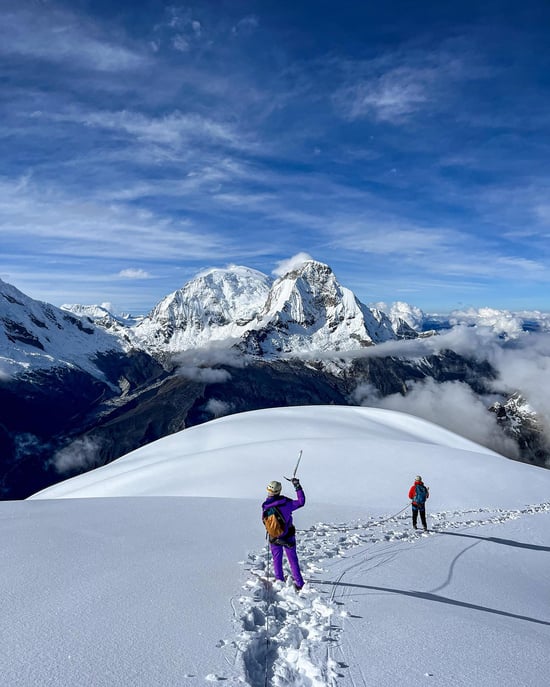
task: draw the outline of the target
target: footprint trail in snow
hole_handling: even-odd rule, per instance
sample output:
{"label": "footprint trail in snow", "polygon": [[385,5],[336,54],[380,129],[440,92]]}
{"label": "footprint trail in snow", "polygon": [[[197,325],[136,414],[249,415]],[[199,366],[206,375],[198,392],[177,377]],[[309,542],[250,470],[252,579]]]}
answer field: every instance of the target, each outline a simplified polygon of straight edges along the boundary
{"label": "footprint trail in snow", "polygon": [[431,528],[427,533],[410,529],[410,513],[374,519],[337,524],[319,524],[298,532],[298,553],[306,584],[300,592],[296,592],[290,578],[286,583],[273,581],[268,546],[256,553],[249,554],[246,564],[251,576],[233,608],[239,636],[230,644],[237,649],[237,660],[241,660],[246,682],[252,687],[334,687],[347,667],[345,662],[335,660],[333,656],[343,630],[343,619],[352,617],[342,601],[334,599],[338,581],[322,581],[323,563],[335,558],[345,558],[351,549],[362,547],[360,561],[349,555],[350,563],[342,575],[364,561],[369,545],[394,542],[414,542],[424,537],[436,536],[439,531],[497,524],[550,509],[550,502],[513,510],[483,508],[430,514]]}

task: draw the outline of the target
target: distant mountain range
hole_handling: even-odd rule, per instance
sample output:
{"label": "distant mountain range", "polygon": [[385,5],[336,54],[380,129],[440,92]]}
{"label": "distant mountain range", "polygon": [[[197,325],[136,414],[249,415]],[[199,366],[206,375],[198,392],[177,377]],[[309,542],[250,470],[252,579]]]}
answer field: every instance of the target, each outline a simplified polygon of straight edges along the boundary
{"label": "distant mountain range", "polygon": [[[409,383],[429,378],[438,383],[452,380],[464,382],[476,393],[485,394],[496,375],[490,364],[445,351],[416,360],[393,356],[364,357],[359,352],[382,343],[431,336],[457,324],[491,327],[499,336],[508,337],[526,328],[550,330],[550,317],[532,312],[528,317],[486,309],[443,316],[429,315],[405,303],[365,305],[348,289],[339,284],[329,266],[310,260],[275,280],[245,266],[206,271],[166,297],[142,318],[115,314],[103,306],[65,305],[60,308],[34,300],[0,280],[0,399],[3,409],[0,421],[0,496],[18,499],[65,477],[105,463],[137,447],[178,430],[224,414],[265,407],[326,404],[356,405],[355,391],[359,385],[370,385],[380,395],[406,393]],[[522,425],[522,405],[503,393],[495,409],[504,429],[521,445],[523,459],[542,463],[546,448],[530,412]]]}

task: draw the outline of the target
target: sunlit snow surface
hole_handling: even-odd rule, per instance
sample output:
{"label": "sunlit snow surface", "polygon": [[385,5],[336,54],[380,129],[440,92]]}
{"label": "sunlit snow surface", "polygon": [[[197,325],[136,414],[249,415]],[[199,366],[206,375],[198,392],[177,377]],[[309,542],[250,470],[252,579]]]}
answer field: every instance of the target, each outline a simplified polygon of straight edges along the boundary
{"label": "sunlit snow surface", "polygon": [[[510,461],[423,421],[399,413],[362,408],[310,407],[258,411],[224,418],[160,440],[98,470],[42,492],[40,499],[0,505],[4,552],[1,675],[8,685],[189,685],[220,681],[235,684],[316,687],[339,685],[346,687],[407,685],[546,686],[550,632],[548,557],[550,553],[550,472]],[[273,585],[259,510],[267,481],[291,475],[301,449],[299,472],[307,495],[306,506],[295,513],[300,557],[307,584],[298,595],[291,585]],[[432,489],[427,511],[431,533],[412,532],[406,492],[418,472]],[[134,498],[138,494],[158,494],[156,498]]]}

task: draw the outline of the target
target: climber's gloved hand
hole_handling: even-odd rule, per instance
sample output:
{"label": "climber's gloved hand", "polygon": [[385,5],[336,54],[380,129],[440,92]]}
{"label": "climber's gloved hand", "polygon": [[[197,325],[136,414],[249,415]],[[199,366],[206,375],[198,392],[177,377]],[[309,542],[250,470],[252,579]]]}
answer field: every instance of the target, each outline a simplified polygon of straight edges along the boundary
{"label": "climber's gloved hand", "polygon": [[291,481],[295,489],[297,489],[301,488],[301,485],[299,479],[296,477],[295,477],[291,479]]}

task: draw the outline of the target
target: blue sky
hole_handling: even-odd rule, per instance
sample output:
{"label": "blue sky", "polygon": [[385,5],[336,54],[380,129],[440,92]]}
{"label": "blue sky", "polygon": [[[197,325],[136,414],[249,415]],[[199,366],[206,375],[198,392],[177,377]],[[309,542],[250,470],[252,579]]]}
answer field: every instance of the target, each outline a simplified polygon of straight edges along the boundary
{"label": "blue sky", "polygon": [[444,312],[463,306],[550,310],[550,117],[550,51],[548,45],[550,2],[347,1],[221,0],[194,3],[21,0],[1,0],[0,57],[2,69],[0,187],[0,276],[29,295],[55,304],[112,302],[118,310],[143,313],[204,268],[240,264],[271,274],[281,262],[302,251],[331,266],[342,284],[352,288],[363,302],[404,300],[428,311]]}

